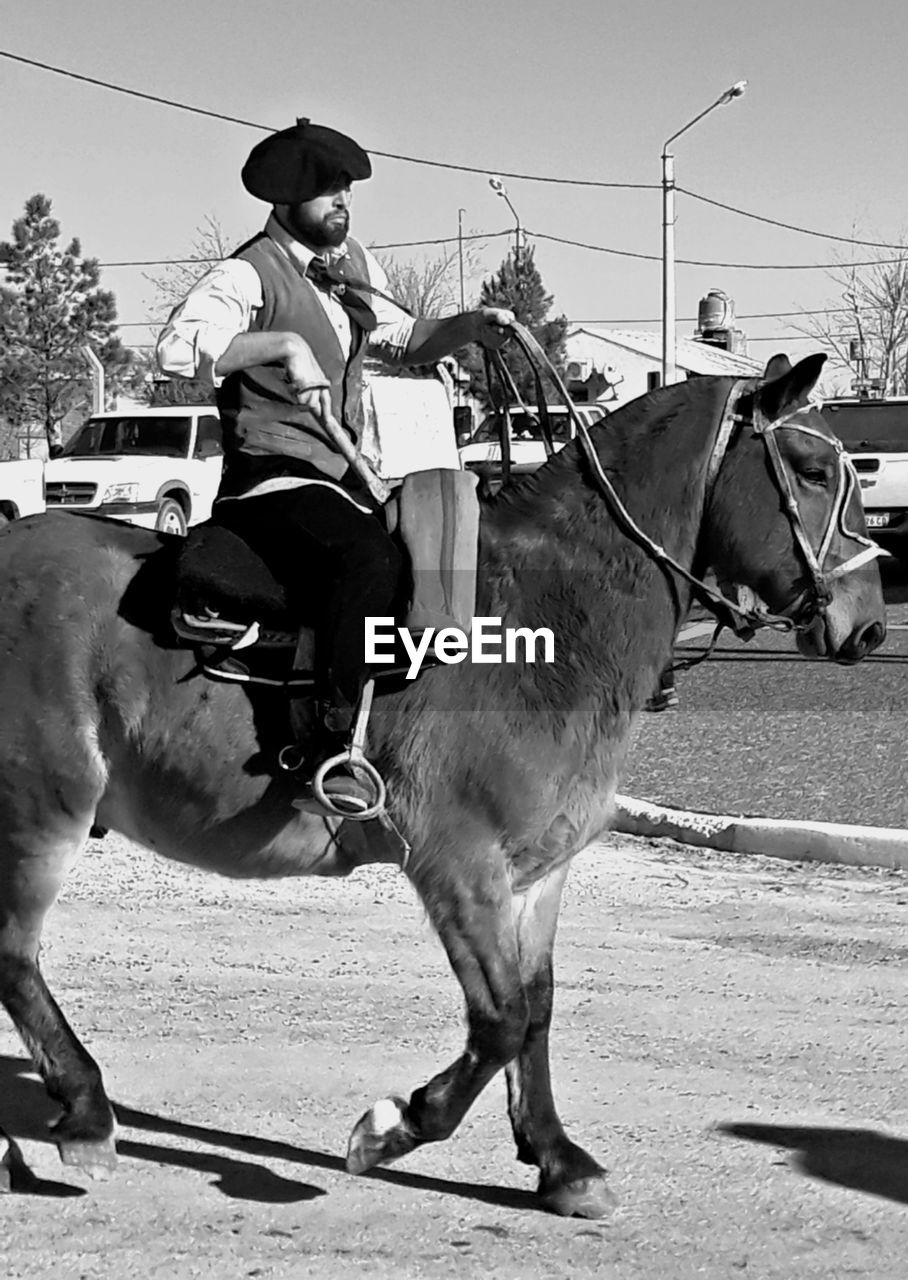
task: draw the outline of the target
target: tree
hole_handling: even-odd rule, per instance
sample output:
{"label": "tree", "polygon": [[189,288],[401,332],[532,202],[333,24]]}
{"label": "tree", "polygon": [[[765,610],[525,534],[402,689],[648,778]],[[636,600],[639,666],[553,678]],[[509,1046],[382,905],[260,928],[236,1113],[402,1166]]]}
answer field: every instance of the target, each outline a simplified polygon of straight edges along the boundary
{"label": "tree", "polygon": [[169,263],[159,273],[143,275],[155,290],[156,298],[153,304],[153,321],[164,323],[169,313],[186,295],[195,283],[217,263],[230,256],[234,249],[216,216],[210,214],[205,216],[202,223],[196,230],[195,235],[184,261]]}
{"label": "tree", "polygon": [[[435,318],[460,311],[460,273],[461,251],[459,247],[419,261],[401,261],[388,254],[376,253],[377,260],[387,275],[390,295],[416,317]],[[478,274],[478,263],[482,245],[473,240],[463,249],[463,275],[467,280]]]}
{"label": "tree", "polygon": [[[547,319],[554,300],[545,290],[541,275],[536,265],[533,246],[524,246],[510,252],[495,275],[483,283],[480,295],[480,305],[509,308],[541,345],[555,369],[563,375],[566,357],[565,344],[568,322],[565,316]],[[520,397],[529,403],[536,402],[537,396],[533,373],[525,355],[512,344],[507,348],[505,359]],[[473,348],[460,353],[460,359],[471,374],[471,391],[486,404],[491,404],[483,354]]]}
{"label": "tree", "polygon": [[[230,256],[234,249],[216,216],[208,214],[198,228],[184,261],[169,263],[158,273],[143,276],[154,288],[156,298],[152,305],[152,321],[163,324],[171,310],[180,303],[193,286],[217,263]],[[153,354],[142,357],[146,372],[142,395],[150,406],[201,404],[211,403],[213,396],[212,387],[193,379],[171,379],[159,372]]]}
{"label": "tree", "polygon": [[60,225],[51,215],[51,200],[38,193],[25,202],[24,216],[13,223],[11,241],[0,243],[0,260],[6,265],[6,282],[0,289],[0,414],[20,437],[25,434],[29,454],[35,429],[43,430],[50,451],[62,445],[62,423],[68,414],[91,406],[92,376],[82,348],[89,345],[103,364],[107,388],[116,390],[129,380],[132,357],[115,333],[117,313],[114,293],[99,288],[100,270],[96,259],[83,258],[79,239],[73,239],[64,249],[60,245]]}
{"label": "tree", "polygon": [[833,352],[840,366],[848,369],[855,388],[874,388],[885,395],[908,394],[908,259],[893,260],[881,258],[878,262],[860,269],[847,263],[829,273],[829,277],[840,288],[839,305],[823,316],[808,317],[798,329],[818,339]]}

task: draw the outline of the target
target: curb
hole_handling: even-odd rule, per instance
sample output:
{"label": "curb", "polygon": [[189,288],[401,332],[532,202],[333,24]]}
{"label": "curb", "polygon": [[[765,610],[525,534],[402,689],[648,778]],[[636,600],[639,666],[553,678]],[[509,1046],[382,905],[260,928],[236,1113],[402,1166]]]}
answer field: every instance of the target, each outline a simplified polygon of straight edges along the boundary
{"label": "curb", "polygon": [[615,798],[613,831],[637,836],[669,838],[687,844],[729,852],[759,854],[795,861],[807,861],[908,871],[908,830],[878,827],[707,814],[678,810],[620,795]]}

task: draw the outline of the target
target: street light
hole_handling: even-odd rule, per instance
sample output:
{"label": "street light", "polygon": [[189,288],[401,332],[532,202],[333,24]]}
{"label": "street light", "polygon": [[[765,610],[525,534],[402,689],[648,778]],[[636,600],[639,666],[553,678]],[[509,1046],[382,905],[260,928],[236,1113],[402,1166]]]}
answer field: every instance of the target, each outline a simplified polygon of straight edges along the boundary
{"label": "street light", "polygon": [[458,243],[459,277],[460,309],[463,314],[465,310],[464,271],[463,242],[463,217],[466,211],[464,208],[458,208]]}
{"label": "street light", "polygon": [[663,270],[662,311],[662,383],[666,385],[676,380],[676,332],[675,261],[674,229],[675,217],[675,207],[674,156],[668,150],[669,145],[719,106],[725,105],[744,94],[747,84],[747,80],[741,80],[733,85],[711,104],[668,138],[664,144],[661,157],[662,165],[663,250],[662,259]]}
{"label": "street light", "polygon": [[[458,245],[460,309],[462,315],[465,311],[464,257],[463,252],[463,217],[467,210],[461,207],[458,211]],[[462,403],[462,392],[461,379],[458,372],[456,383],[456,405],[459,410]]]}
{"label": "street light", "polygon": [[493,191],[505,201],[515,220],[515,265],[519,263],[521,248],[521,236],[522,232],[519,216],[509,197],[506,187],[500,178],[493,176],[489,178],[489,184]]}

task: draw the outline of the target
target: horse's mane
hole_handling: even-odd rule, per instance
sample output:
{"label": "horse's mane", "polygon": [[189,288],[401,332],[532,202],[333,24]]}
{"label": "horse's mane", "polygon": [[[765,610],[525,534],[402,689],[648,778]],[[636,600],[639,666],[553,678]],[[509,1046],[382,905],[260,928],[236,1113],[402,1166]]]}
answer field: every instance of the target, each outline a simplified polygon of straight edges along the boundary
{"label": "horse's mane", "polygon": [[[702,377],[654,389],[622,406],[602,419],[588,430],[598,457],[607,471],[632,461],[634,473],[653,475],[655,452],[663,442],[673,443],[667,432],[671,426],[681,426],[680,415],[688,409],[695,423],[707,415],[715,422],[716,406],[724,399],[732,379],[725,377]],[[520,515],[530,515],[575,485],[586,484],[587,466],[580,439],[574,438],[533,472],[514,477],[495,494],[482,499],[483,512],[492,527]],[[675,443],[679,459],[691,453],[687,427],[677,432]]]}

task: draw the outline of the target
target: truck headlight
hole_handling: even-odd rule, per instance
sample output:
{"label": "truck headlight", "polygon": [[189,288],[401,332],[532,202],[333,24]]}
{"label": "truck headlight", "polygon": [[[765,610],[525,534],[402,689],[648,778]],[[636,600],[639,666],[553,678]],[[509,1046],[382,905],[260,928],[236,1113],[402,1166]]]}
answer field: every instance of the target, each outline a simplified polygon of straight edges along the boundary
{"label": "truck headlight", "polygon": [[117,503],[136,503],[138,499],[138,491],[139,487],[137,483],[119,483],[108,486],[103,495],[102,504]]}

